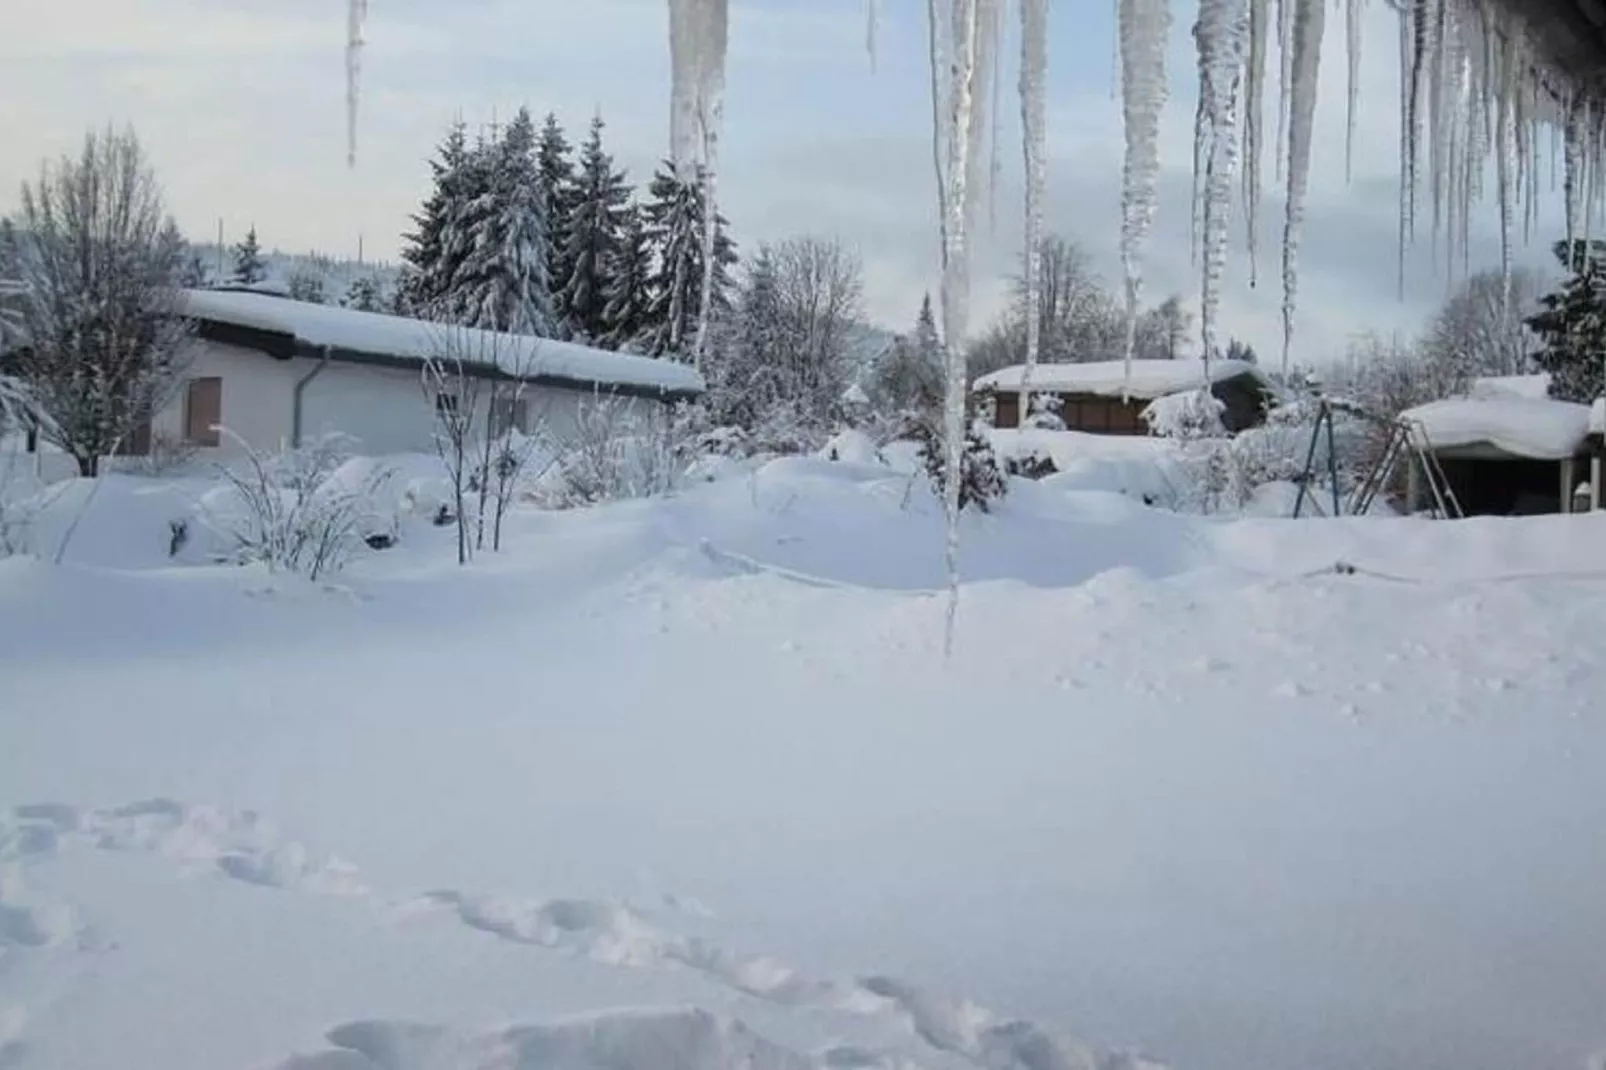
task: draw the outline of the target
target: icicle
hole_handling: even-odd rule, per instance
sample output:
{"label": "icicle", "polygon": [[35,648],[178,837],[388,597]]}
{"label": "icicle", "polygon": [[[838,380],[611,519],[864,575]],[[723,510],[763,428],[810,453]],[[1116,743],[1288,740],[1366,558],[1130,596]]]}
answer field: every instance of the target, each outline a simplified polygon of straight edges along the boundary
{"label": "icicle", "polygon": [[1511,167],[1513,123],[1513,98],[1515,94],[1517,58],[1515,37],[1507,34],[1502,41],[1497,72],[1499,81],[1496,102],[1494,137],[1496,160],[1500,247],[1500,266],[1502,285],[1501,316],[1502,324],[1509,312],[1512,263],[1513,196]]}
{"label": "icicle", "polygon": [[1414,241],[1416,200],[1418,190],[1421,132],[1424,97],[1436,44],[1434,34],[1439,9],[1446,0],[1412,0],[1409,18],[1411,30],[1410,53],[1408,65],[1409,77],[1406,102],[1406,124],[1404,132],[1405,160],[1405,224],[1408,241]]}
{"label": "icicle", "polygon": [[[1200,110],[1205,128],[1205,159],[1202,200],[1201,340],[1208,386],[1208,366],[1216,351],[1215,322],[1219,304],[1219,287],[1225,259],[1228,215],[1238,148],[1235,126],[1245,41],[1248,33],[1248,13],[1243,0],[1200,0],[1199,17],[1194,29],[1200,69]],[[1319,5],[1326,0],[1311,0]]]}
{"label": "icicle", "polygon": [[357,130],[362,48],[364,44],[362,34],[367,12],[368,0],[348,0],[348,32],[346,53],[348,167],[355,167],[357,144]]}
{"label": "icicle", "polygon": [[1158,139],[1160,114],[1166,97],[1165,55],[1170,29],[1170,13],[1167,0],[1121,0],[1119,23],[1122,60],[1122,85],[1125,144],[1123,172],[1121,251],[1126,298],[1125,381],[1129,382],[1135,339],[1135,327],[1141,291],[1141,250],[1155,212],[1159,160]]}
{"label": "icicle", "polygon": [[1411,95],[1412,17],[1408,11],[1401,11],[1399,25],[1401,80],[1399,143],[1400,163],[1397,214],[1397,296],[1403,300],[1409,229],[1409,184],[1412,172],[1407,162],[1411,151],[1410,125],[1411,121],[1410,99]]}
{"label": "icicle", "polygon": [[1284,95],[1290,98],[1289,153],[1283,257],[1283,335],[1282,372],[1287,373],[1296,304],[1298,246],[1303,219],[1312,146],[1313,124],[1318,85],[1321,44],[1325,19],[1325,0],[1295,0],[1297,5],[1293,18],[1292,91]]}
{"label": "icicle", "polygon": [[1345,0],[1346,31],[1347,89],[1345,159],[1345,171],[1346,183],[1352,182],[1353,174],[1353,151],[1357,117],[1362,40],[1362,7],[1364,0]]}
{"label": "icicle", "polygon": [[1293,78],[1293,52],[1292,41],[1294,8],[1302,0],[1277,0],[1277,29],[1279,46],[1280,68],[1277,131],[1277,143],[1274,155],[1275,164],[1274,179],[1281,184],[1285,175],[1285,166],[1288,148],[1288,133],[1289,115]]}
{"label": "icicle", "polygon": [[[1201,91],[1196,107],[1193,131],[1190,206],[1190,264],[1197,265],[1200,257],[1204,195],[1204,179],[1209,126],[1205,99]],[[1204,86],[1205,73],[1201,66],[1199,73],[1199,85]]]}
{"label": "icicle", "polygon": [[673,159],[678,179],[686,184],[700,184],[704,200],[703,272],[692,362],[700,368],[706,349],[710,325],[713,282],[717,269],[717,151],[723,115],[724,74],[728,35],[728,0],[669,0],[672,71],[671,132]]}
{"label": "icicle", "polygon": [[722,110],[723,85],[728,35],[727,0],[669,0],[672,72],[671,79],[671,136],[673,159],[678,179],[687,184],[700,181],[699,169],[708,162],[701,156],[708,141],[707,133]]}
{"label": "icicle", "polygon": [[[939,187],[939,203],[943,219],[942,277],[942,305],[946,367],[945,460],[947,476],[944,487],[947,524],[946,555],[950,593],[945,630],[945,651],[952,653],[959,592],[959,530],[960,478],[964,453],[966,380],[963,343],[967,327],[969,297],[968,242],[974,199],[968,187],[973,165],[978,87],[986,84],[977,74],[983,62],[996,62],[996,57],[981,57],[977,49],[988,33],[978,14],[991,13],[976,0],[947,0],[950,17],[947,84],[943,86],[942,72],[934,72],[934,82],[944,90],[936,134],[944,181]],[[935,58],[943,54],[934,20],[932,53]],[[943,4],[930,0],[929,12],[935,21]]]}
{"label": "icicle", "polygon": [[969,0],[975,7],[975,67],[972,79],[971,121],[968,128],[970,141],[967,150],[967,165],[969,169],[966,186],[969,218],[978,220],[983,199],[990,198],[989,118],[995,114],[991,94],[996,82],[998,29],[998,9],[1004,0]]}
{"label": "icicle", "polygon": [[878,36],[879,14],[879,0],[866,0],[866,49],[872,73],[876,71],[878,63]]}
{"label": "icicle", "polygon": [[1022,378],[1022,425],[1030,408],[1031,382],[1040,351],[1041,311],[1041,284],[1043,201],[1045,190],[1047,26],[1047,0],[1020,0],[1022,47],[1019,89],[1021,101],[1025,187],[1024,268],[1026,319],[1026,360]]}
{"label": "icicle", "polygon": [[992,65],[992,83],[989,88],[990,100],[990,112],[988,120],[990,135],[990,161],[987,181],[989,234],[997,235],[997,195],[1002,177],[1002,164],[1000,152],[1003,65],[999,53],[1002,43],[1007,0],[995,0],[991,50],[994,54]]}
{"label": "icicle", "polygon": [[1584,126],[1587,116],[1587,105],[1581,96],[1575,96],[1569,103],[1565,123],[1563,196],[1564,206],[1565,238],[1570,258],[1578,232],[1581,206]]}
{"label": "icicle", "polygon": [[[1263,106],[1270,0],[1249,0],[1249,20],[1244,133],[1244,181],[1246,236],[1248,247],[1250,288],[1258,285],[1258,220],[1261,197],[1261,162],[1263,135]],[[1361,0],[1348,0],[1353,5]]]}
{"label": "icicle", "polygon": [[1432,236],[1430,250],[1435,263],[1438,256],[1438,240],[1443,224],[1446,136],[1450,117],[1446,108],[1447,83],[1455,61],[1450,35],[1453,28],[1453,17],[1449,1],[1437,4],[1434,38],[1439,46],[1433,50],[1428,75],[1428,143],[1429,171],[1427,183],[1432,210]]}

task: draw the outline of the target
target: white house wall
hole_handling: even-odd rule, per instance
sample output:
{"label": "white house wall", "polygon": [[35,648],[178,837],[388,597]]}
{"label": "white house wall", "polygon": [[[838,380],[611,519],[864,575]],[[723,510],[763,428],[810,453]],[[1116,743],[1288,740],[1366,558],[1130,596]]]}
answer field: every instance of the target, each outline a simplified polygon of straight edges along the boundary
{"label": "white house wall", "polygon": [[[230,433],[217,447],[200,450],[202,457],[224,457],[241,452],[234,435],[257,450],[273,450],[292,443],[295,432],[294,409],[297,383],[303,380],[301,442],[332,432],[351,437],[360,451],[371,455],[431,451],[434,447],[434,399],[424,392],[419,371],[337,361],[322,363],[308,357],[283,361],[260,352],[203,339],[187,376],[193,378],[216,376],[222,379],[221,420]],[[531,385],[524,390],[527,431],[563,442],[575,440],[582,412],[595,403],[596,393]],[[176,442],[183,438],[185,419],[185,389],[152,420],[153,434]],[[491,384],[481,382],[476,410],[476,428],[483,428],[487,419]],[[642,400],[629,404],[632,409],[656,409],[656,402]]]}
{"label": "white house wall", "polygon": [[[296,372],[292,362],[280,361],[254,350],[204,340],[197,343],[196,354],[185,378],[219,377],[222,381],[221,424],[231,433],[258,449],[273,449],[290,440]],[[186,388],[182,383],[176,397],[152,420],[153,436],[177,442],[184,438]],[[226,435],[218,448],[201,450],[202,455],[225,455],[239,451],[239,446]]]}

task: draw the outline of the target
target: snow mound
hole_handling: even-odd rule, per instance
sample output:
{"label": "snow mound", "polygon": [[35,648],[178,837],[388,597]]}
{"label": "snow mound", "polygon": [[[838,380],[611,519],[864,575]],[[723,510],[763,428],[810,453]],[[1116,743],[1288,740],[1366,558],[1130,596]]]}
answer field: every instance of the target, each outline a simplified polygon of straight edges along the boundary
{"label": "snow mound", "polygon": [[361,355],[399,357],[420,361],[440,356],[448,345],[469,363],[490,364],[505,372],[534,379],[550,379],[581,387],[632,386],[679,394],[698,394],[705,388],[702,378],[689,366],[664,360],[595,349],[564,341],[442,326],[408,318],[290,300],[255,292],[190,290],[184,293],[184,311],[189,317],[285,335],[314,351],[327,347]]}
{"label": "snow mound", "polygon": [[53,803],[16,806],[8,820],[0,820],[0,861],[37,861],[77,844],[107,851],[131,851],[159,855],[180,864],[210,866],[226,876],[255,885],[351,896],[365,891],[353,867],[337,859],[316,856],[300,842],[284,840],[274,827],[253,811],[211,806],[191,806],[166,798],[153,798],[110,809],[85,809]]}
{"label": "snow mound", "polygon": [[529,1067],[544,1070],[815,1070],[820,1065],[811,1058],[767,1040],[743,1024],[696,1008],[618,1012],[546,1025],[522,1025],[492,1032],[474,1033],[403,1021],[359,1021],[338,1026],[326,1036],[334,1050],[285,1060],[274,1070],[506,1070],[511,1067]]}
{"label": "snow mound", "polygon": [[[1206,382],[1216,384],[1247,375],[1270,390],[1271,383],[1255,364],[1234,360],[1210,361],[1207,371],[1204,361],[1194,360],[1133,360],[1129,376],[1126,361],[1113,361],[1036,365],[1031,375],[1031,389],[1059,393],[1077,393],[1152,399],[1197,388]],[[1022,387],[1025,366],[1016,364],[976,379],[975,388],[1017,393]]]}
{"label": "snow mound", "polygon": [[817,456],[828,460],[864,465],[883,465],[885,461],[875,443],[868,434],[856,429],[847,429],[834,436],[819,452]]}
{"label": "snow mound", "polygon": [[1509,453],[1528,458],[1553,460],[1576,456],[1589,432],[1590,414],[1589,406],[1551,399],[1485,398],[1437,400],[1405,411],[1400,418],[1410,427],[1413,443],[1420,449],[1444,449],[1486,443]]}
{"label": "snow mound", "polygon": [[1469,394],[1473,399],[1496,400],[1514,398],[1537,400],[1548,398],[1551,379],[1550,373],[1533,373],[1535,374],[1478,377],[1473,380]]}

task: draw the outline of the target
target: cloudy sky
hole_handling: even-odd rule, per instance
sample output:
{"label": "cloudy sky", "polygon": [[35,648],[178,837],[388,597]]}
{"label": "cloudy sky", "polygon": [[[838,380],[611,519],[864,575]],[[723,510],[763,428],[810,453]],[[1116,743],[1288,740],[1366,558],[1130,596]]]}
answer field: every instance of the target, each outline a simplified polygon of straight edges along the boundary
{"label": "cloudy sky", "polygon": [[[88,126],[132,122],[147,145],[181,225],[198,239],[214,234],[220,219],[231,242],[254,223],[267,246],[355,256],[360,234],[369,256],[394,257],[406,218],[426,188],[428,155],[454,114],[485,123],[521,105],[557,113],[576,134],[600,110],[618,160],[640,179],[667,148],[669,73],[665,0],[370,0],[358,166],[346,169],[344,138],[344,5],[339,0],[19,0],[0,46],[0,213],[42,158],[71,150]],[[865,0],[733,0],[722,200],[741,244],[805,233],[840,237],[863,256],[871,317],[901,328],[936,281],[936,235],[923,0],[882,0],[878,60],[873,71],[866,52]],[[1366,23],[1360,122],[1352,181],[1344,176],[1345,57],[1341,18],[1329,18],[1307,232],[1301,257],[1295,360],[1326,360],[1356,331],[1413,332],[1443,296],[1448,283],[1423,244],[1411,255],[1404,301],[1397,289],[1398,33],[1383,4],[1374,2]],[[1114,84],[1112,0],[1051,0],[1049,226],[1083,244],[1110,280],[1116,278],[1122,134]],[[1189,265],[1189,166],[1194,84],[1190,4],[1178,4],[1170,54],[1171,96],[1164,119],[1161,206],[1145,269],[1151,299],[1176,291],[1196,303],[1196,271]],[[1251,290],[1241,217],[1236,220],[1220,328],[1271,356],[1280,350],[1280,202],[1268,157],[1258,287]],[[982,237],[975,315],[989,317],[1021,248],[1019,140],[1012,61],[1007,72],[996,229]],[[1473,265],[1498,262],[1494,207],[1480,213]],[[1560,233],[1560,197],[1551,197],[1526,260],[1543,262],[1543,245]],[[1268,90],[1267,127],[1274,125],[1275,83]]]}

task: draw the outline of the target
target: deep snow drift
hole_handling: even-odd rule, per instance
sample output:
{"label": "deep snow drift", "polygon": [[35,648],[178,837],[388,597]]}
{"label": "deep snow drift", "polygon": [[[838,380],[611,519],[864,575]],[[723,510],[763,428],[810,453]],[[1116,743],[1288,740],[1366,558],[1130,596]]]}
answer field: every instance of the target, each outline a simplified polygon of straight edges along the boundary
{"label": "deep snow drift", "polygon": [[654,500],[566,514],[518,513],[505,553],[457,570],[443,533],[422,525],[321,588],[241,569],[169,564],[166,520],[197,488],[125,477],[106,480],[61,569],[23,558],[0,562],[0,1059],[6,1069],[298,1070],[1052,1068],[1135,1065],[1127,1050],[1186,1069],[1580,1067],[1606,1047],[1606,790],[1602,711],[1606,516],[1496,520],[1207,520],[1157,512],[1120,495],[1017,482],[996,515],[966,518],[958,646],[944,665],[942,511],[924,485],[872,464],[793,458]]}

